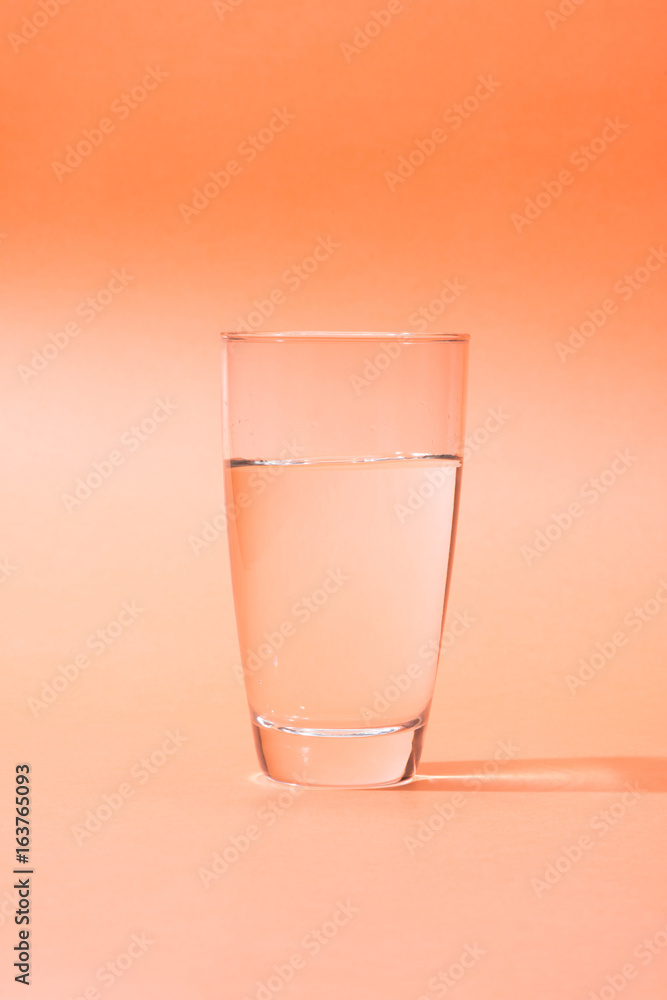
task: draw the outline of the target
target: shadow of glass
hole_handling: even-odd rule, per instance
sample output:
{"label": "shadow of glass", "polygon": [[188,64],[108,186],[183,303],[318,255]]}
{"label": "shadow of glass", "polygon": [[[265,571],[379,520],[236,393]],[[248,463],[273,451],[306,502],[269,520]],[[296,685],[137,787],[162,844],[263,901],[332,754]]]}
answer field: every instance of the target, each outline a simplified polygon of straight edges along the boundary
{"label": "shadow of glass", "polygon": [[647,792],[667,792],[667,758],[655,757],[619,757],[591,758],[536,759],[497,761],[424,762],[420,764],[416,779],[400,787],[404,791],[520,791],[623,791],[628,787]]}

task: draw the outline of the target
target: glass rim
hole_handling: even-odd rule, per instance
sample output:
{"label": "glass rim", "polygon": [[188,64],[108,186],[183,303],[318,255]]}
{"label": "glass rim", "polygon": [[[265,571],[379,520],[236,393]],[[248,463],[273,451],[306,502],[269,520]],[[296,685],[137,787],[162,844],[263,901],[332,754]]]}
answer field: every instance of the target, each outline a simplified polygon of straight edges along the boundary
{"label": "glass rim", "polygon": [[219,333],[222,341],[239,341],[265,343],[272,343],[284,341],[317,342],[327,341],[336,342],[364,341],[379,342],[390,340],[398,340],[409,343],[430,342],[443,342],[466,343],[470,341],[470,335],[461,333],[427,332],[409,332],[393,331],[389,332],[361,331],[303,331],[257,332],[232,331]]}

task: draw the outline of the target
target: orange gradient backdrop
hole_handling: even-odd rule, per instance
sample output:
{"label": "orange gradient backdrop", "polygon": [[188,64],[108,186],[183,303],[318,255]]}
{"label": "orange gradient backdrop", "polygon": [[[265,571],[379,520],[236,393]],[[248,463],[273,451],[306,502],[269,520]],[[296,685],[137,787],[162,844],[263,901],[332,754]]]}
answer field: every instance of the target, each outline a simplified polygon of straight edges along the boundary
{"label": "orange gradient backdrop", "polygon": [[[0,570],[6,692],[2,733],[4,784],[0,920],[2,996],[23,995],[13,976],[13,772],[22,760],[32,767],[31,998],[256,1000],[406,1000],[450,994],[469,1000],[663,998],[667,984],[664,805],[666,584],[664,307],[666,280],[664,7],[655,0],[446,0],[115,3],[12,0],[1,9],[3,149],[0,222],[3,499]],[[218,331],[249,329],[447,330],[471,333],[468,441],[448,625],[455,637],[444,654],[424,753],[432,773],[479,772],[491,794],[449,779],[395,791],[288,793],[259,781],[238,662],[226,540],[214,524],[222,494]],[[497,756],[512,756],[517,782],[493,778]],[[74,492],[98,464],[99,485]]]}

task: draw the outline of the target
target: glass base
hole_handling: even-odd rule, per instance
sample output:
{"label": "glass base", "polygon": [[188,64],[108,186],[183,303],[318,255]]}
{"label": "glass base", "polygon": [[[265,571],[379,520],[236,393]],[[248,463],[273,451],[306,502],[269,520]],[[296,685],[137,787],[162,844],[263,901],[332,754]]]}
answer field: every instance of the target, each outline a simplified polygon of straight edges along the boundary
{"label": "glass base", "polygon": [[401,725],[376,728],[341,729],[308,729],[277,725],[254,715],[253,731],[260,765],[267,776],[279,782],[303,786],[337,788],[366,788],[390,786],[409,782],[414,778],[421,754],[426,722],[423,716]]}

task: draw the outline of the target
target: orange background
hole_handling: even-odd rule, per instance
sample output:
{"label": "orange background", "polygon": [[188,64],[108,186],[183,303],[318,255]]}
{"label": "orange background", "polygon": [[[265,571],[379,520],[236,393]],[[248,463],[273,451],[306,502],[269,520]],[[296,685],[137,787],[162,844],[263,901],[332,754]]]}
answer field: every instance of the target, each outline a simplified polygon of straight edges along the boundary
{"label": "orange background", "polygon": [[[468,944],[486,952],[450,991],[462,999],[492,998],[665,997],[667,948],[642,959],[642,940],[663,941],[667,918],[664,896],[665,608],[655,597],[666,574],[664,266],[638,272],[667,235],[664,207],[664,8],[656,0],[553,2],[422,0],[372,4],[360,2],[94,3],[12,0],[1,12],[4,147],[0,233],[4,485],[0,575],[7,688],[1,737],[5,764],[0,917],[2,996],[22,995],[12,978],[13,769],[23,759],[33,767],[33,999],[92,997],[251,1000],[297,951],[308,958],[272,995],[292,1000],[407,1000],[440,995],[428,982],[454,965]],[[416,330],[415,313],[439,298],[448,281],[465,287],[426,328],[471,332],[468,456],[449,612],[476,619],[443,657],[424,755],[434,773],[481,772],[504,740],[516,758],[514,779],[490,777],[482,795],[451,778],[383,792],[306,792],[288,803],[279,787],[259,783],[244,696],[232,669],[238,658],[225,539],[220,535],[196,555],[191,541],[218,512],[222,497],[218,332],[275,305],[260,329]],[[349,899],[358,912],[313,956],[299,943]],[[251,824],[260,834],[206,889],[200,873]],[[628,639],[588,681],[570,691],[567,680],[621,629]],[[116,617],[124,601],[143,609],[98,656],[86,640]],[[62,499],[110,453],[122,456],[107,478],[80,504]],[[196,216],[181,208],[232,159],[241,167]],[[537,556],[525,550],[576,501],[582,512]],[[42,708],[35,704],[63,667],[87,652],[89,663]],[[295,289],[294,271],[322,238],[340,245]],[[125,953],[134,933],[153,942],[120,975],[96,972]],[[251,161],[245,141],[277,122],[275,109],[294,116]],[[429,136],[442,139],[403,182],[388,178]],[[475,93],[481,75],[496,89],[456,127],[456,106]],[[81,823],[117,793],[123,803],[82,841]],[[161,399],[173,409],[142,441],[130,428],[151,417]],[[58,167],[87,131],[98,141],[71,170]],[[619,449],[631,457],[603,492],[590,483],[610,468]],[[559,349],[590,317],[600,322],[571,354]],[[490,408],[506,414],[498,430],[484,434]],[[625,622],[636,606],[649,606],[639,628]],[[168,730],[181,736],[175,753],[161,751]],[[595,845],[568,866],[582,835]],[[558,861],[553,886],[535,886]],[[639,780],[638,799],[626,798],[629,779]],[[432,837],[409,848],[420,828]],[[573,178],[557,192],[561,170]]]}

